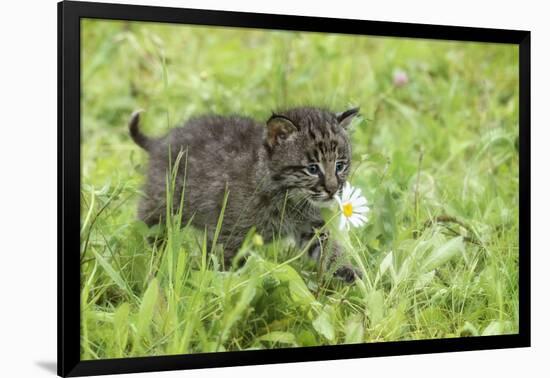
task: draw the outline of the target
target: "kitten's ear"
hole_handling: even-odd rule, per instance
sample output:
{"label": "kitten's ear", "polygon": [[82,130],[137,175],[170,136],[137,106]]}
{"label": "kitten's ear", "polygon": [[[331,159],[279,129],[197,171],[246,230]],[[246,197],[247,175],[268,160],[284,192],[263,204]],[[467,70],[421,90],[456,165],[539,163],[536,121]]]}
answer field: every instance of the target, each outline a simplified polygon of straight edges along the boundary
{"label": "kitten's ear", "polygon": [[355,108],[350,109],[343,112],[339,113],[336,114],[337,120],[340,126],[346,129],[349,125],[356,115],[358,115],[360,109],[359,107],[355,107]]}
{"label": "kitten's ear", "polygon": [[267,142],[270,147],[272,147],[277,144],[286,139],[293,133],[297,131],[296,126],[286,117],[273,114],[267,122]]}

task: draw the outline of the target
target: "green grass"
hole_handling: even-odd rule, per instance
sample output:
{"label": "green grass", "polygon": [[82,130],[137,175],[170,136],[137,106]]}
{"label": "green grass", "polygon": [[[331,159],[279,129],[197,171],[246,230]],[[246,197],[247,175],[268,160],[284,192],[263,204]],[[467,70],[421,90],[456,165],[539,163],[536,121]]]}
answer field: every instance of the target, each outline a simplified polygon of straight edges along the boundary
{"label": "green grass", "polygon": [[[518,47],[506,45],[245,30],[85,20],[82,29],[81,330],[81,357],[88,359],[403,340],[518,333]],[[132,111],[143,107],[143,127],[148,134],[161,135],[191,116],[205,113],[242,114],[267,120],[272,109],[305,104],[326,106],[338,112],[356,104],[362,107],[362,116],[353,126],[354,185],[360,187],[372,206],[367,227],[349,234],[353,258],[365,278],[350,287],[325,275],[299,251],[281,240],[265,245],[251,232],[240,251],[250,256],[244,268],[222,271],[219,247],[209,254],[202,233],[169,217],[164,227],[167,238],[164,244],[149,244],[146,240],[159,232],[136,220],[136,208],[148,158],[129,138],[126,125]],[[407,85],[397,88],[391,80],[396,69],[405,71],[410,79]]]}

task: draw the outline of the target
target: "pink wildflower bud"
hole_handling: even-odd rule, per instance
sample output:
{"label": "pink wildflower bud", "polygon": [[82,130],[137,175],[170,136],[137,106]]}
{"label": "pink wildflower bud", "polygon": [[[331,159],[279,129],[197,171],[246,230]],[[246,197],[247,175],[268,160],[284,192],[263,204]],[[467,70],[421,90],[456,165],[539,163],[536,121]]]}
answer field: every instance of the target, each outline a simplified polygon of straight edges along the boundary
{"label": "pink wildflower bud", "polygon": [[409,83],[409,79],[407,73],[401,70],[396,70],[393,75],[393,82],[394,86],[398,87],[402,87]]}

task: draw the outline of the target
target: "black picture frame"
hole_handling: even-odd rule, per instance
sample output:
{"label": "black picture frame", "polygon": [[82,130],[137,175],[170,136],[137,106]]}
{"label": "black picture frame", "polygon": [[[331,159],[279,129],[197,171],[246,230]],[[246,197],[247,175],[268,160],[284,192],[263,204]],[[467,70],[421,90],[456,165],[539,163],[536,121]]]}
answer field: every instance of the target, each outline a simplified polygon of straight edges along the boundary
{"label": "black picture frame", "polygon": [[[58,375],[74,376],[159,371],[168,370],[342,359],[381,356],[524,347],[530,346],[531,325],[530,302],[530,32],[526,31],[341,19],[160,7],[65,1],[58,3]],[[519,113],[520,194],[519,263],[519,333],[514,335],[484,336],[460,338],[309,347],[281,349],[197,354],[84,361],[80,361],[80,267],[78,251],[79,242],[80,176],[80,22],[82,18],[109,19],[252,28],[339,33],[350,34],[515,44],[519,46],[520,106]]]}

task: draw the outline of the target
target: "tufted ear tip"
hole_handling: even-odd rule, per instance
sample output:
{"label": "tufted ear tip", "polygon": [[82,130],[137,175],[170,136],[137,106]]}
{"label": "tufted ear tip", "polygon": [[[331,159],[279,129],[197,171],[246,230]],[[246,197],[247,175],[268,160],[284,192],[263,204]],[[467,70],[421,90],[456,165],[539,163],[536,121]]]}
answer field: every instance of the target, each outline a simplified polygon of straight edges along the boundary
{"label": "tufted ear tip", "polygon": [[337,120],[340,126],[344,128],[347,128],[350,124],[353,119],[359,114],[360,108],[361,107],[355,107],[342,112],[337,114]]}
{"label": "tufted ear tip", "polygon": [[297,130],[296,126],[292,122],[291,120],[283,116],[277,115],[274,112],[267,122],[267,144],[272,147],[280,143],[284,140],[288,139],[289,136]]}

